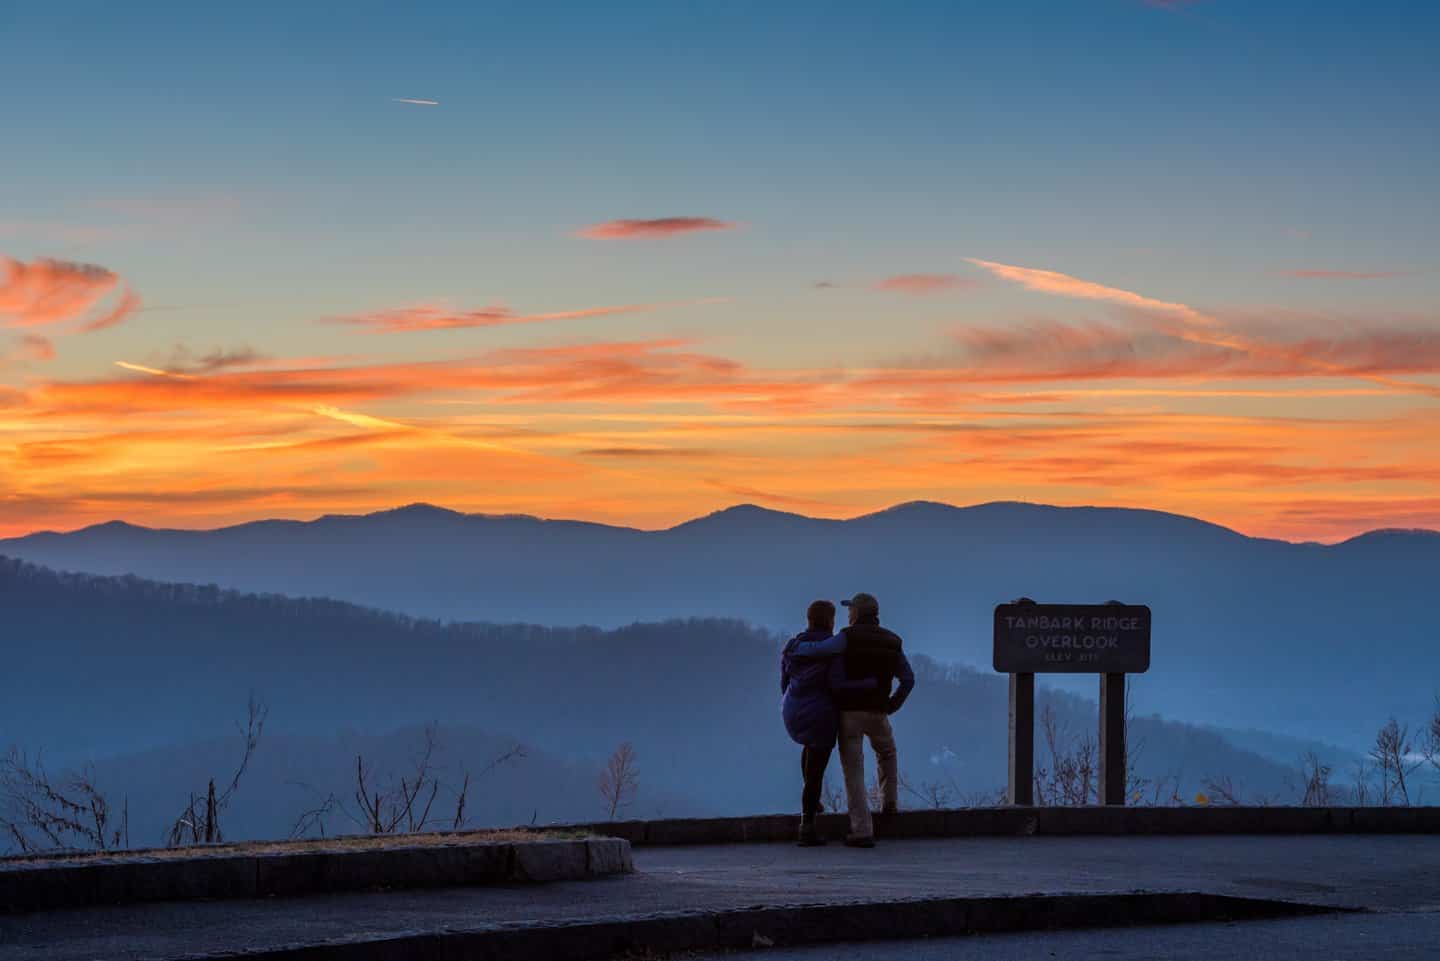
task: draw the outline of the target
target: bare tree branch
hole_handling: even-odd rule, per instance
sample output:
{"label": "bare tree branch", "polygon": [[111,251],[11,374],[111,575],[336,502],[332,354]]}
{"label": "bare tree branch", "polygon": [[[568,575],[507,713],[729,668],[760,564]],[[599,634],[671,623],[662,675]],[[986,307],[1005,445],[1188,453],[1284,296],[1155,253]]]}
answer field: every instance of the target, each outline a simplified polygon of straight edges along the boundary
{"label": "bare tree branch", "polygon": [[1361,807],[1368,806],[1372,801],[1371,768],[1363,759],[1357,761],[1352,775],[1352,788],[1355,804]]}
{"label": "bare tree branch", "polygon": [[638,774],[635,751],[631,743],[625,742],[612,754],[597,780],[597,788],[607,810],[608,820],[614,821],[618,813],[632,802],[638,790]]}
{"label": "bare tree branch", "polygon": [[1409,778],[1422,762],[1416,757],[1408,725],[1401,725],[1393,716],[1377,733],[1375,742],[1369,753],[1369,757],[1375,764],[1380,776],[1380,801],[1382,805],[1398,804],[1406,806],[1410,805]]}
{"label": "bare tree branch", "polygon": [[847,801],[843,790],[833,784],[827,776],[823,784],[822,791],[822,800],[825,810],[833,812],[845,811],[847,807]]}
{"label": "bare tree branch", "polygon": [[1036,765],[1034,776],[1036,804],[1049,806],[1081,806],[1091,804],[1098,800],[1098,746],[1093,735],[1073,736],[1065,725],[1058,720],[1052,706],[1047,704],[1042,711],[1041,720],[1043,738],[1049,757],[1049,766]]}
{"label": "bare tree branch", "polygon": [[1440,695],[1437,695],[1434,712],[1430,719],[1421,743],[1421,753],[1426,762],[1440,772]]}
{"label": "bare tree branch", "polygon": [[[475,775],[461,768],[462,779],[458,787],[442,779],[443,767],[437,764],[437,758],[442,751],[438,725],[432,722],[425,726],[422,745],[412,759],[411,773],[395,781],[393,776],[371,769],[362,753],[356,756],[353,809],[331,794],[313,809],[303,812],[295,827],[295,835],[318,830],[323,837],[329,818],[338,813],[367,833],[381,835],[425,832],[441,826],[460,831],[465,825],[471,789],[475,781],[487,776],[503,765],[527,757],[524,746],[518,744],[494,757]],[[454,814],[447,816],[436,812],[436,804],[452,795],[454,799]]]}
{"label": "bare tree branch", "polygon": [[954,803],[957,792],[952,784],[936,781],[925,781],[916,786],[903,773],[900,777],[900,787],[913,796],[925,807],[941,810],[951,807]]}
{"label": "bare tree branch", "polygon": [[317,806],[301,813],[297,819],[289,835],[292,840],[304,837],[314,830],[321,839],[326,836],[327,819],[340,805],[340,801],[331,793],[325,797]]}
{"label": "bare tree branch", "polygon": [[1323,763],[1315,752],[1309,751],[1302,759],[1301,773],[1304,783],[1302,805],[1310,807],[1324,807],[1332,804],[1332,795],[1330,785],[1332,770],[1331,766]]}
{"label": "bare tree branch", "polygon": [[209,779],[203,799],[192,793],[188,804],[175,819],[166,837],[166,847],[176,847],[193,844],[218,842],[224,839],[221,824],[221,816],[234,796],[259,744],[268,710],[265,704],[252,694],[247,703],[247,719],[244,725],[236,723],[242,742],[241,756],[225,790],[217,793],[214,778]]}
{"label": "bare tree branch", "polygon": [[1208,803],[1219,806],[1238,806],[1242,803],[1240,793],[1235,787],[1229,775],[1207,777],[1203,782],[1203,787],[1208,799]]}
{"label": "bare tree branch", "polygon": [[110,803],[95,784],[89,769],[57,779],[50,777],[40,756],[33,761],[13,747],[0,761],[0,830],[22,854],[43,850],[107,850],[119,844],[121,832],[110,830]]}

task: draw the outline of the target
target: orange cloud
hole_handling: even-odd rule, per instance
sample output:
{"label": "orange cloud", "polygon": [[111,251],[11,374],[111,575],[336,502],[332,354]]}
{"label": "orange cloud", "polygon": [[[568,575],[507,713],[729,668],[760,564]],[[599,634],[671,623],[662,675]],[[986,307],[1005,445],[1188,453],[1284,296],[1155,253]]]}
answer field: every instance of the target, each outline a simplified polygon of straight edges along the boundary
{"label": "orange cloud", "polygon": [[1440,330],[1341,330],[1337,336],[1289,340],[1246,334],[1247,349],[1201,343],[1156,330],[1132,330],[1113,325],[1048,322],[1016,327],[967,328],[955,333],[957,352],[930,362],[844,373],[824,370],[773,371],[753,368],[728,358],[695,350],[684,340],[604,342],[500,350],[455,360],[340,366],[325,364],[287,366],[282,360],[238,370],[259,358],[245,352],[176,356],[164,367],[120,362],[121,367],[146,376],[41,382],[25,395],[36,416],[175,410],[227,410],[262,407],[291,409],[340,408],[418,398],[470,397],[487,403],[555,409],[564,405],[697,406],[723,411],[944,410],[974,404],[1048,404],[1083,395],[1069,391],[1009,394],[979,393],[975,385],[1127,379],[1375,377],[1440,373]]}
{"label": "orange cloud", "polygon": [[[957,378],[970,381],[1007,382],[1085,380],[1126,378],[1225,377],[1248,378],[1345,377],[1440,373],[1440,329],[1348,331],[1333,337],[1314,337],[1286,341],[1249,335],[1236,338],[1236,348],[1196,341],[1162,331],[1126,329],[1112,325],[1045,322],[1013,327],[969,328],[955,332],[968,363],[955,370]],[[888,375],[896,384],[907,379],[904,370]]]}
{"label": "orange cloud", "polygon": [[643,313],[664,309],[722,302],[717,298],[688,301],[634,304],[521,315],[504,305],[494,305],[467,311],[459,311],[437,306],[414,306],[332,318],[324,322],[345,324],[368,328],[376,332],[399,332],[450,329],[483,328],[561,320],[581,319],[631,313]]}
{"label": "orange cloud", "polygon": [[[666,524],[744,499],[839,517],[918,498],[961,502],[1003,499],[1138,506],[1196,514],[1254,532],[1344,535],[1355,528],[1280,513],[1285,504],[1373,501],[1373,509],[1336,507],[1337,517],[1416,517],[1440,478],[1440,458],[1432,450],[1440,419],[1429,407],[1410,412],[1395,388],[1321,389],[1314,377],[1440,373],[1440,327],[1415,316],[1362,323],[1285,314],[1218,314],[1200,329],[1181,311],[1144,306],[1095,284],[1124,311],[1107,322],[968,327],[935,357],[871,369],[764,368],[674,338],[589,342],[493,350],[450,359],[383,362],[353,358],[263,358],[249,349],[164,351],[103,377],[29,380],[23,389],[0,388],[0,530],[14,532],[114,518],[173,525],[372,509],[425,499],[461,508]],[[1176,381],[1249,377],[1254,389],[1190,386]],[[1032,283],[1069,291],[1088,282],[1025,276]],[[1096,383],[1137,377],[1135,384]]]}
{"label": "orange cloud", "polygon": [[672,216],[652,219],[619,219],[584,227],[575,232],[577,236],[593,239],[645,239],[662,238],[697,232],[735,229],[738,224],[709,217],[685,216]]}
{"label": "orange cloud", "polygon": [[[1221,320],[1181,303],[1163,301],[1118,288],[1110,287],[1060,273],[972,259],[972,263],[1032,290],[1068,297],[1110,302],[1133,309],[1147,321],[1151,335],[1180,340],[1211,350],[1209,363],[1193,354],[1178,363],[1196,368],[1192,371],[1243,376],[1302,376],[1357,377],[1401,391],[1440,397],[1440,386],[1396,379],[1394,374],[1432,373],[1436,334],[1430,330],[1377,330],[1328,339],[1313,338],[1292,342],[1225,329]],[[1112,358],[1103,369],[1121,370],[1127,366],[1123,358]],[[1214,358],[1229,356],[1247,358],[1241,362],[1224,361],[1217,370],[1213,365]],[[1127,335],[1111,332],[1105,336],[1112,341],[1123,341]],[[1417,356],[1407,358],[1396,355],[1396,351],[1416,350]],[[1146,376],[1142,374],[1103,373],[1099,376]],[[1068,376],[1060,369],[1053,376]],[[1162,370],[1161,376],[1176,376]]]}
{"label": "orange cloud", "polygon": [[291,368],[273,367],[240,371],[223,370],[203,376],[121,361],[120,366],[146,376],[46,382],[35,387],[29,395],[38,414],[80,412],[120,414],[147,411],[198,409],[219,410],[272,406],[311,409],[457,392],[485,395],[491,403],[555,405],[574,401],[620,405],[717,403],[729,406],[793,407],[811,403],[832,388],[826,376],[813,372],[790,376],[757,372],[729,359],[686,349],[685,340],[606,342],[493,351],[476,357],[445,361]]}
{"label": "orange cloud", "polygon": [[[0,322],[8,318],[8,326],[27,327],[78,322],[80,330],[93,331],[116,325],[140,306],[139,297],[113,272],[100,266],[48,259],[41,259],[28,263],[0,256]],[[113,305],[96,316],[94,312],[113,294],[117,297]]]}
{"label": "orange cloud", "polygon": [[951,274],[907,274],[888,277],[877,283],[879,290],[912,294],[928,294],[976,286],[974,281]]}

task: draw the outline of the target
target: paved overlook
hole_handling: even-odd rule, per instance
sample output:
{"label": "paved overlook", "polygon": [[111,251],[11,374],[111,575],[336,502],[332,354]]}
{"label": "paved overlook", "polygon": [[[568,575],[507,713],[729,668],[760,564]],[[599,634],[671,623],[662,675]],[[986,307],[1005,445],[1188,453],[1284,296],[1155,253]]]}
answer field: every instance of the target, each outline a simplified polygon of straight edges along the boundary
{"label": "paved overlook", "polygon": [[[782,943],[787,932],[803,937],[806,907],[841,907],[840,918],[871,903],[893,913],[922,899],[989,898],[1023,929],[1027,913],[1044,910],[1036,895],[1130,896],[1135,892],[1195,892],[1366,912],[1369,925],[1320,917],[1278,922],[1249,922],[1277,939],[1321,948],[1337,925],[1353,939],[1383,933],[1399,951],[1440,912],[1440,835],[1065,837],[973,838],[887,842],[868,852],[836,846],[805,850],[778,843],[636,848],[634,876],[539,886],[324,895],[276,900],[144,905],[0,916],[0,961],[71,961],[246,957],[250,959],[383,959],[611,956],[605,941],[588,933],[580,946],[552,940],[568,931],[636,932],[665,919],[703,927],[712,918],[729,918],[753,944]],[[1133,930],[1069,936],[1077,950],[1098,943],[1136,947],[1188,935]],[[833,956],[832,949],[779,957],[907,957],[871,951]],[[1014,935],[984,935],[983,944],[1025,944]],[[533,953],[525,937],[544,938],[553,954]],[[511,939],[502,951],[484,938],[501,935]],[[1416,953],[1376,953],[1374,957],[1425,957]],[[1210,957],[1254,957],[1237,949]],[[918,944],[897,946],[897,950],[922,951]]]}

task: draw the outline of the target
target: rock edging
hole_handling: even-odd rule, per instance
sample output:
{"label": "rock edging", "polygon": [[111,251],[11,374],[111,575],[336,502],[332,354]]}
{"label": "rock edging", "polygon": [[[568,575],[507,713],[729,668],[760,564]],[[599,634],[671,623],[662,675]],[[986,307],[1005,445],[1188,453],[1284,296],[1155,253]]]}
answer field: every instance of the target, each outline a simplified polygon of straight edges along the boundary
{"label": "rock edging", "polygon": [[629,842],[617,837],[574,839],[437,844],[283,852],[206,854],[199,850],[194,857],[117,856],[55,863],[31,862],[0,870],[0,914],[148,901],[261,898],[385,888],[393,889],[546,882],[600,877],[634,871]]}
{"label": "rock edging", "polygon": [[[1440,834],[1440,807],[1008,807],[910,810],[875,817],[876,837],[883,839],[947,838],[979,836],[1008,836],[1310,834]],[[724,818],[635,821],[555,827],[549,830],[590,830],[626,839],[636,846],[654,846],[794,842],[799,817],[795,814]],[[844,814],[829,814],[818,817],[818,827],[827,837],[842,838],[849,825]]]}

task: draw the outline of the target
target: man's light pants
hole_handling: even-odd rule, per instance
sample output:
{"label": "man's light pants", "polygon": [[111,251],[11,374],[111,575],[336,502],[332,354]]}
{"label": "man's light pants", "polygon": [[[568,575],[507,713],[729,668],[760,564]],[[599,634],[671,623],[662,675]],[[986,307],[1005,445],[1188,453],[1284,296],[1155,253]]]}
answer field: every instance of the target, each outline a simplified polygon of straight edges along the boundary
{"label": "man's light pants", "polygon": [[868,737],[876,757],[884,808],[890,811],[898,807],[897,750],[889,717],[884,712],[846,711],[841,714],[839,749],[846,787],[851,834],[857,837],[873,837],[873,827],[865,775],[864,739]]}

